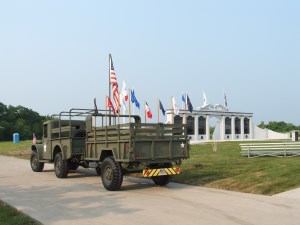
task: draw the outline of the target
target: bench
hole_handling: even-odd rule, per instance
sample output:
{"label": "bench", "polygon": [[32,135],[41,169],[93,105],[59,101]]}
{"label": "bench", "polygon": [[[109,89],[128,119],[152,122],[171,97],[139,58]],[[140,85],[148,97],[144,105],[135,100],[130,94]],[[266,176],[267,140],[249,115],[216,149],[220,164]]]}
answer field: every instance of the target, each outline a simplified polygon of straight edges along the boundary
{"label": "bench", "polygon": [[252,157],[272,156],[273,157],[289,157],[300,156],[300,143],[296,142],[291,142],[283,143],[277,142],[279,143],[248,143],[240,144],[241,150],[241,155],[249,158]]}

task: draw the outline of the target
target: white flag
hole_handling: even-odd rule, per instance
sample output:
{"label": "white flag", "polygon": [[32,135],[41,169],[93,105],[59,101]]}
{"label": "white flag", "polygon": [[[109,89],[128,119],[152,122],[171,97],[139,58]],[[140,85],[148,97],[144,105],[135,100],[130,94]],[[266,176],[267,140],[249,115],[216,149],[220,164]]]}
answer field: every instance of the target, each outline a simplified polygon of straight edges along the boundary
{"label": "white flag", "polygon": [[172,97],[172,105],[174,112],[175,115],[179,115],[179,109],[175,101],[175,99],[176,98]]}
{"label": "white flag", "polygon": [[203,106],[206,106],[208,104],[206,96],[204,90],[203,92]]}
{"label": "white flag", "polygon": [[125,113],[127,111],[127,107],[126,102],[128,99],[128,93],[127,93],[125,81],[123,80],[122,90],[120,94],[121,104],[121,106],[125,106],[123,107]]}

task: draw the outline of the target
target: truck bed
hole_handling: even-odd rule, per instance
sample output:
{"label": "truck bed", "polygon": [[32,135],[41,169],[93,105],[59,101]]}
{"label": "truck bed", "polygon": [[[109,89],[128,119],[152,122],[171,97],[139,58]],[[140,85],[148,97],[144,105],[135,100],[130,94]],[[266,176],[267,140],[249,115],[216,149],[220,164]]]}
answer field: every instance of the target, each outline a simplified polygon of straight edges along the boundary
{"label": "truck bed", "polygon": [[113,126],[101,127],[93,127],[92,131],[87,133],[86,150],[85,154],[87,158],[92,160],[99,159],[101,150],[109,149],[113,149],[114,154],[116,161],[128,162],[139,161],[139,162],[146,161],[154,161],[165,160],[174,161],[180,159],[185,159],[189,157],[188,152],[188,141],[186,133],[187,131],[186,125],[178,124],[158,124],[129,123],[125,124],[121,124]]}

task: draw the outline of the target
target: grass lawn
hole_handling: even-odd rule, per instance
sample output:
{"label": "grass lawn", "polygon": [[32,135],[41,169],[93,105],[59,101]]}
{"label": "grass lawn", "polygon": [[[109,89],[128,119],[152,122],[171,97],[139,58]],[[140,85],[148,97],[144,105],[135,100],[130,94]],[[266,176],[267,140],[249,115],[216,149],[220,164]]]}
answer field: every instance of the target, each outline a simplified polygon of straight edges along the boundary
{"label": "grass lawn", "polygon": [[36,221],[24,214],[18,211],[17,210],[1,201],[0,202],[0,217],[1,225],[38,225],[42,224]]}
{"label": "grass lawn", "polygon": [[15,144],[11,141],[12,142],[0,142],[0,155],[10,156],[14,156],[19,158],[28,159],[29,159],[31,152],[32,139],[27,141],[20,141],[20,143]]}
{"label": "grass lawn", "polygon": [[188,184],[222,189],[243,192],[267,195],[271,195],[295,188],[300,187],[300,157],[272,157],[248,158],[240,156],[240,151],[239,142],[223,142],[221,143],[217,143],[217,151],[213,152],[211,144],[204,144],[191,146],[190,155],[190,159],[184,161],[181,169],[182,173],[178,176],[174,176],[173,181]]}

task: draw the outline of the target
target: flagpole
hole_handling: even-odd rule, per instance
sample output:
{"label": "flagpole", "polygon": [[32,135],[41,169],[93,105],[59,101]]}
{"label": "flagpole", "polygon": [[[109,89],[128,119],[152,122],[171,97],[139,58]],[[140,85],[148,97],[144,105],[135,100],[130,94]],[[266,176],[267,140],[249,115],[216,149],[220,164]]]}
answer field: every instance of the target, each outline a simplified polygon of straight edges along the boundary
{"label": "flagpole", "polygon": [[130,108],[131,104],[131,96],[130,87],[128,90],[129,99],[128,97],[129,102],[128,106],[129,114],[129,124],[131,121],[131,106]]}
{"label": "flagpole", "polygon": [[[111,87],[110,89],[111,79],[110,81],[111,76],[110,71],[111,73],[111,54],[109,54],[109,99],[111,99]],[[111,125],[111,110],[109,107],[109,125]],[[107,98],[106,100],[106,105],[107,103]]]}
{"label": "flagpole", "polygon": [[161,121],[159,120],[160,118],[159,119],[160,114],[159,109],[160,111],[160,107],[159,100],[160,102],[159,98],[157,103],[158,109],[158,123]]}
{"label": "flagpole", "polygon": [[146,124],[146,109],[145,111],[146,107],[146,101],[144,101],[144,112],[145,122]]}
{"label": "flagpole", "polygon": [[120,102],[120,95],[119,93],[118,104],[118,126],[120,123],[120,107],[121,109]]}
{"label": "flagpole", "polygon": [[107,105],[108,101],[107,96],[105,96],[105,126],[107,126],[107,107],[108,103]]}
{"label": "flagpole", "polygon": [[187,95],[185,92],[185,99],[184,103],[185,109],[185,115],[184,113],[185,117],[184,115],[185,119],[185,124],[187,124],[186,110],[187,102]]}
{"label": "flagpole", "polygon": [[174,125],[174,108],[173,99],[173,95],[171,98],[171,106],[173,110],[172,122]]}

